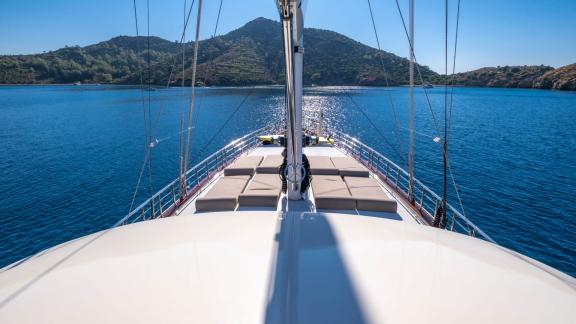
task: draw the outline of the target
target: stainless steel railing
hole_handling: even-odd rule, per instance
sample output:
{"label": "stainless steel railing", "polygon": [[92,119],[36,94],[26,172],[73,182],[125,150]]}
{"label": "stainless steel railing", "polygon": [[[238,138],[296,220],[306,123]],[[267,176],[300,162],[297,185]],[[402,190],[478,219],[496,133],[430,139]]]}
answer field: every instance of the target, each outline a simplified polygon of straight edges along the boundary
{"label": "stainless steel railing", "polygon": [[[409,175],[406,171],[390,160],[370,147],[361,142],[357,139],[347,134],[341,133],[335,133],[335,145],[339,148],[355,158],[375,173],[398,193],[408,199],[409,183]],[[490,242],[495,243],[493,239],[474,224],[452,205],[447,204],[447,212],[446,210],[447,224],[446,229],[456,232],[483,239]],[[431,220],[435,211],[441,203],[442,198],[418,180],[414,178],[414,200],[413,205],[427,221]]]}
{"label": "stainless steel railing", "polygon": [[[185,200],[193,196],[215,175],[222,170],[245,152],[252,149],[260,144],[256,135],[271,131],[271,127],[263,127],[233,141],[191,168],[186,173],[186,196],[184,197],[179,188],[179,180],[175,179],[151,197],[146,200],[118,222],[117,226],[171,215],[180,201]],[[406,171],[380,153],[351,136],[343,133],[335,133],[335,146],[344,151],[362,163],[378,176],[403,197],[408,198],[409,176]],[[414,200],[413,205],[425,219],[425,221],[430,221],[441,202],[442,198],[417,179],[414,179]],[[490,242],[495,243],[493,239],[474,224],[458,210],[454,206],[447,204],[447,229],[456,232],[480,238]]]}
{"label": "stainless steel railing", "polygon": [[212,154],[188,170],[185,175],[186,193],[180,192],[179,183],[179,179],[174,180],[134,209],[117,223],[117,225],[123,225],[151,219],[169,216],[175,209],[178,205],[178,203],[191,197],[205,184],[215,175],[222,170],[245,152],[259,145],[260,142],[256,135],[265,133],[271,127],[263,127],[231,142],[216,152]]}

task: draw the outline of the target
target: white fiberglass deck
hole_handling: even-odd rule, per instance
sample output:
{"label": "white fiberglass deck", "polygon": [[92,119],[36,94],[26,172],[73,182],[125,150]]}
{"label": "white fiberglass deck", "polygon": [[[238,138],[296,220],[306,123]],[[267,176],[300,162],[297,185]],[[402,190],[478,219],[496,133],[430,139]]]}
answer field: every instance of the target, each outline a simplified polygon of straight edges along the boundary
{"label": "white fiberglass deck", "polygon": [[[293,202],[288,200],[284,193],[280,198],[278,204],[275,208],[269,207],[237,207],[237,211],[295,211],[314,212],[318,211],[345,214],[351,214],[383,218],[414,223],[419,223],[418,217],[398,196],[396,192],[371,172],[370,177],[378,181],[387,197],[398,201],[398,207],[396,213],[359,210],[345,210],[323,209],[316,209],[314,202],[314,197],[313,190],[310,188],[302,201]],[[192,199],[175,212],[178,215],[188,215],[198,213],[195,209],[195,199],[202,197],[207,193],[223,174],[222,172],[214,177],[211,182],[204,186],[197,196]],[[304,148],[302,152],[308,156],[326,156],[333,157],[346,156],[345,153],[336,148],[328,146],[314,146]],[[258,147],[248,153],[249,156],[259,156],[276,155],[281,154],[284,148],[270,145]]]}
{"label": "white fiberglass deck", "polygon": [[[312,189],[303,201],[292,202],[280,197],[277,207],[244,207],[228,212],[195,212],[195,200],[204,195],[223,174],[219,173],[171,217],[144,221],[93,234],[47,250],[15,267],[0,270],[0,323],[374,323],[573,323],[576,316],[576,280],[543,264],[491,243],[464,235],[417,224],[419,218],[399,199],[396,213],[316,209]],[[304,148],[307,156],[344,156],[344,152],[332,147]],[[283,151],[281,147],[267,146],[250,151],[249,155],[277,155]],[[380,180],[381,189],[391,198],[396,198],[394,190]]]}
{"label": "white fiberglass deck", "polygon": [[0,273],[0,323],[439,323],[573,323],[576,316],[576,295],[574,279],[488,242],[426,226],[366,216],[301,212],[274,212],[236,211],[165,218],[137,223],[94,234],[59,246],[13,269]]}

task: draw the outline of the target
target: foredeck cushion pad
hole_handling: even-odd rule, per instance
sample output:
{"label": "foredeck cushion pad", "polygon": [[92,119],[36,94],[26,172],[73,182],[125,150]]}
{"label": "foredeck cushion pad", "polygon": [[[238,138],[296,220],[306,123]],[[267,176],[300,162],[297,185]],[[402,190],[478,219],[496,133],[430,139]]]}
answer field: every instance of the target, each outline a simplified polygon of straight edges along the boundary
{"label": "foredeck cushion pad", "polygon": [[217,180],[215,184],[212,187],[203,197],[197,198],[195,203],[197,211],[234,210],[237,204],[238,196],[244,189],[250,178],[250,175],[238,175],[236,176],[224,176]]}
{"label": "foredeck cushion pad", "polygon": [[357,208],[359,210],[374,211],[389,212],[393,213],[397,211],[397,201],[390,199],[368,198],[363,198],[358,196],[353,198],[355,199]]}
{"label": "foredeck cushion pad", "polygon": [[256,167],[259,165],[263,158],[262,156],[244,156],[239,158],[229,167],[225,168],[224,173],[225,176],[242,175],[253,175]]}
{"label": "foredeck cushion pad", "polygon": [[323,209],[355,209],[356,202],[355,202],[347,188],[345,183],[339,175],[317,175],[312,177],[312,186],[316,207]]}
{"label": "foredeck cushion pad", "polygon": [[281,155],[267,155],[264,159],[256,169],[256,173],[273,174],[278,174],[280,168],[284,160],[283,156]]}
{"label": "foredeck cushion pad", "polygon": [[371,178],[355,177],[344,177],[344,180],[352,196],[356,201],[357,209],[362,210],[390,212],[396,212],[397,208],[397,202],[393,199],[388,198],[377,181]]}
{"label": "foredeck cushion pad", "polygon": [[316,208],[321,209],[347,210],[352,210],[356,208],[356,201],[353,197],[331,196],[322,196],[320,197],[315,197],[315,202]]}
{"label": "foredeck cushion pad", "polygon": [[235,197],[203,197],[197,199],[195,205],[197,211],[227,211],[234,210],[236,207],[238,199]]}
{"label": "foredeck cushion pad", "polygon": [[339,171],[334,165],[330,157],[326,156],[307,156],[310,166],[310,173],[313,175],[338,175]]}
{"label": "foredeck cushion pad", "polygon": [[278,174],[261,174],[257,173],[250,182],[242,194],[239,195],[239,206],[259,206],[276,207],[282,188],[282,182]]}
{"label": "foredeck cushion pad", "polygon": [[350,157],[331,157],[331,160],[336,169],[338,169],[341,176],[360,177],[369,177],[369,170],[360,163],[354,159]]}
{"label": "foredeck cushion pad", "polygon": [[258,193],[241,193],[238,199],[239,206],[247,206],[270,207],[276,207],[278,203],[279,195],[275,193],[269,192],[262,192]]}

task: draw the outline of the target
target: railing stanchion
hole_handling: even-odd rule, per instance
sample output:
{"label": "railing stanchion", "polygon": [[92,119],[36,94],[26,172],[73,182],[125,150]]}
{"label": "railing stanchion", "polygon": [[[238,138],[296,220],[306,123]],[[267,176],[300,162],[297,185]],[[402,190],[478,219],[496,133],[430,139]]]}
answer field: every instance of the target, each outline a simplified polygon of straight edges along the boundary
{"label": "railing stanchion", "polygon": [[423,207],[423,203],[425,194],[425,190],[422,189],[421,199],[420,200],[419,207],[420,211],[421,211]]}
{"label": "railing stanchion", "polygon": [[163,211],[162,205],[162,201],[160,195],[158,197],[158,201],[160,213],[159,217],[162,217]]}
{"label": "railing stanchion", "polygon": [[173,199],[173,204],[176,204],[177,202],[177,200],[175,192],[175,187],[173,186],[171,186],[171,191]]}

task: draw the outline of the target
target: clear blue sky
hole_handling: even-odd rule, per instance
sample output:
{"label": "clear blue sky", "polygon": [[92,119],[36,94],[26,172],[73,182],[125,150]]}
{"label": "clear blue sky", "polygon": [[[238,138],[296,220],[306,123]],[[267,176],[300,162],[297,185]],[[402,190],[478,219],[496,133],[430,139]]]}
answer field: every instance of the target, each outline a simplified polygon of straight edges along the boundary
{"label": "clear blue sky", "polygon": [[[457,67],[457,71],[465,71],[485,66],[546,64],[556,67],[576,62],[576,0],[461,0],[461,27]],[[56,49],[68,45],[88,45],[119,35],[135,35],[132,0],[30,0],[1,0],[0,5],[0,54],[27,54]],[[363,0],[308,0],[305,17],[306,26],[334,30],[371,46],[376,46],[369,17],[367,2]],[[427,65],[439,72],[443,71],[443,0],[416,0],[416,55],[420,63]],[[374,7],[378,31],[383,49],[405,57],[409,50],[396,9],[394,0],[371,0]],[[277,20],[277,13],[273,0],[224,0],[219,35],[237,28],[258,16]],[[177,40],[181,32],[184,0],[149,0],[151,7],[151,34],[171,40]],[[204,0],[203,38],[208,37],[214,27],[219,0]],[[137,0],[141,31],[145,33],[145,0]],[[450,0],[451,29],[453,33],[456,5],[456,0]],[[407,15],[407,0],[400,0],[403,10]],[[192,37],[194,28],[190,25],[187,33]]]}

